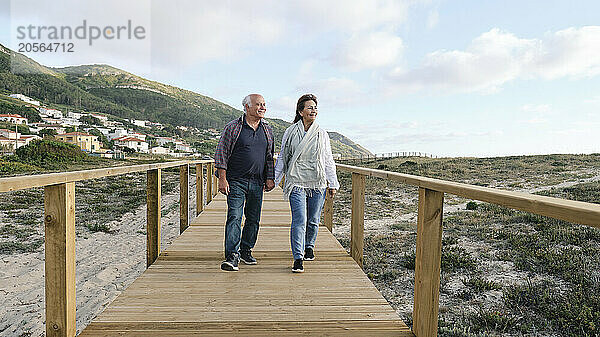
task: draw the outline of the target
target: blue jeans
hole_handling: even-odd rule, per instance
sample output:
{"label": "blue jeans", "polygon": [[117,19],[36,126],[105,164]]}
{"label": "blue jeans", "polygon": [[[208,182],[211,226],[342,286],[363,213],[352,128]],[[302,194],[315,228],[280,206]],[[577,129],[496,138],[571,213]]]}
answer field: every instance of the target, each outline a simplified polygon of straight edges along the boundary
{"label": "blue jeans", "polygon": [[319,226],[320,216],[324,202],[326,189],[307,189],[294,187],[291,192],[289,198],[290,206],[292,214],[292,221],[290,235],[292,253],[294,259],[302,259],[306,248],[314,248]]}
{"label": "blue jeans", "polygon": [[[229,193],[227,196],[227,202],[228,208],[225,229],[225,258],[233,254],[239,255],[239,251],[251,251],[257,241],[263,194],[263,184],[257,181],[243,178],[233,180],[229,181]],[[246,218],[242,232],[241,221],[244,214]]]}

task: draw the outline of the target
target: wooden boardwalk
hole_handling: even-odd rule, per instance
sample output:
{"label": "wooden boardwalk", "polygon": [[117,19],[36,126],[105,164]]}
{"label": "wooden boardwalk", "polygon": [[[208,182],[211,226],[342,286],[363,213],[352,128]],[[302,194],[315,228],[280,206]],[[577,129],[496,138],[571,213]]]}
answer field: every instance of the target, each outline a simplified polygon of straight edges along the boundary
{"label": "wooden boardwalk", "polygon": [[241,264],[239,272],[222,272],[219,265],[223,258],[223,242],[226,202],[223,194],[216,197],[199,217],[195,218],[189,228],[171,244],[147,270],[135,281],[99,316],[79,336],[140,336],[144,335],[161,336],[209,335],[272,336],[315,335],[340,336],[414,336],[351,257],[325,227],[321,227],[315,250],[316,260],[304,262],[305,274],[295,274],[291,272],[292,259],[289,241],[289,226],[291,219],[288,202],[283,200],[281,188],[265,194],[258,241],[253,253],[259,265],[249,266]]}

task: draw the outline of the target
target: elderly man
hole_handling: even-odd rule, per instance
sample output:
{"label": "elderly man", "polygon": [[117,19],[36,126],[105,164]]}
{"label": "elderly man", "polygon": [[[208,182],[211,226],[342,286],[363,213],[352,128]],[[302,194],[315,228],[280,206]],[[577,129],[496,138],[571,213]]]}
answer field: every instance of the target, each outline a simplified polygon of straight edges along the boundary
{"label": "elderly man", "polygon": [[[242,102],[245,113],[239,118],[228,123],[224,128],[215,152],[215,165],[217,169],[219,191],[227,196],[227,218],[225,228],[225,260],[221,265],[221,269],[227,271],[237,271],[240,258],[246,264],[257,264],[256,259],[252,256],[251,251],[257,240],[262,203],[263,191],[271,191],[274,187],[274,164],[273,160],[274,144],[272,128],[263,120],[266,110],[265,100],[260,94],[252,94],[245,97]],[[241,223],[243,213],[246,218],[242,232]]]}

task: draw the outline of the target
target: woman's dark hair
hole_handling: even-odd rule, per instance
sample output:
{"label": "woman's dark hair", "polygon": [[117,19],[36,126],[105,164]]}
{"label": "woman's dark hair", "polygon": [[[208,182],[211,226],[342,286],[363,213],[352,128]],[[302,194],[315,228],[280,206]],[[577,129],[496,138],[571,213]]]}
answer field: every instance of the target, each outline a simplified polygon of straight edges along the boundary
{"label": "woman's dark hair", "polygon": [[316,96],[312,94],[303,94],[299,99],[297,103],[295,119],[294,118],[294,123],[295,123],[302,119],[302,115],[301,117],[300,112],[304,109],[305,105],[306,102],[311,100],[315,102],[315,106],[316,105],[318,104]]}

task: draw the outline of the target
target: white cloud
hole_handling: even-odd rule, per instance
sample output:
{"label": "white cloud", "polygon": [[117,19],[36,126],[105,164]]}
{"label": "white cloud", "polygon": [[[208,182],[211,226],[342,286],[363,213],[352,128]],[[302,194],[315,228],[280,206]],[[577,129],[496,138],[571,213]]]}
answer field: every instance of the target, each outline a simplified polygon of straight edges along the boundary
{"label": "white cloud", "polygon": [[159,66],[181,65],[185,66],[212,60],[223,60],[227,61],[244,56],[249,53],[259,51],[263,47],[277,41],[281,38],[286,26],[284,19],[277,10],[273,12],[263,10],[272,5],[276,10],[278,6],[270,1],[236,2],[234,7],[230,2],[216,1],[202,1],[178,0],[173,2],[153,1],[153,58]]}
{"label": "white cloud", "polygon": [[311,0],[298,1],[286,2],[289,6],[288,11],[290,18],[295,17],[294,21],[309,31],[320,31],[335,30],[345,32],[356,32],[360,31],[381,29],[383,27],[394,27],[406,21],[409,7],[419,1],[409,0],[372,0],[368,1],[360,0],[346,0],[342,3],[335,1]]}
{"label": "white cloud", "polygon": [[521,107],[520,110],[524,112],[545,113],[547,113],[551,111],[551,105],[547,104],[526,104]]}
{"label": "white cloud", "polygon": [[434,10],[430,12],[427,19],[427,27],[430,29],[432,29],[436,27],[439,21],[439,12],[436,10]]}
{"label": "white cloud", "polygon": [[403,50],[403,42],[401,38],[389,32],[376,32],[372,33],[364,33],[356,34],[338,46],[332,55],[331,60],[333,64],[355,71],[367,68],[375,68],[390,65],[399,61]]}
{"label": "white cloud", "polygon": [[570,28],[554,33],[549,33],[542,39],[523,39],[495,28],[475,38],[466,50],[438,50],[427,55],[421,67],[407,71],[401,68],[393,69],[388,76],[395,85],[394,90],[407,91],[416,91],[425,89],[440,92],[493,92],[499,90],[503,84],[516,79],[524,79],[539,78],[547,80],[565,77],[588,77],[600,74],[600,26],[589,26],[580,28]]}
{"label": "white cloud", "polygon": [[302,83],[296,88],[299,93],[298,98],[301,94],[308,93],[313,93],[319,98],[327,98],[319,101],[319,107],[335,107],[346,106],[358,102],[366,103],[364,89],[354,81],[348,78],[332,77],[323,79],[319,79]]}

